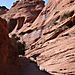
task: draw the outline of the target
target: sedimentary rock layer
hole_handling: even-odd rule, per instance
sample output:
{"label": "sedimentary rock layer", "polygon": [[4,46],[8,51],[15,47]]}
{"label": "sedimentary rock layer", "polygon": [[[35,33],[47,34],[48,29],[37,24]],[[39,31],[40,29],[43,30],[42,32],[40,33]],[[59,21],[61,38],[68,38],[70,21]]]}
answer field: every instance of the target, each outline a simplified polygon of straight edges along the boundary
{"label": "sedimentary rock layer", "polygon": [[[7,20],[9,27],[9,32],[11,32],[13,30],[12,34],[14,33],[20,29],[22,30],[24,30],[20,28],[23,26],[24,23],[26,26],[30,26],[30,24],[34,22],[34,20],[37,18],[38,15],[38,16],[42,9],[42,10],[45,4],[45,2],[43,0],[31,0],[31,1],[30,0],[20,0],[15,2],[11,8],[7,13],[1,16],[3,18]],[[14,20],[16,20],[14,21]],[[16,21],[17,21],[17,22]],[[14,30],[13,29],[14,29]]]}
{"label": "sedimentary rock layer", "polygon": [[[20,10],[23,10],[24,14],[25,15],[25,12],[27,12],[27,15],[31,14],[30,16],[32,15],[29,10],[24,11],[24,10],[20,8],[23,6],[20,7],[18,12],[15,16],[13,16],[14,14],[14,10],[12,12],[11,10],[16,8],[18,8],[18,7],[20,4],[22,2],[17,2],[17,6],[15,6],[14,4],[13,8],[10,9],[11,13],[13,13],[13,15],[10,16],[10,19],[15,18],[16,21],[16,18],[19,18],[18,21],[19,21],[17,25],[16,26],[15,31],[12,31],[10,34],[11,37],[13,33],[14,34],[15,34],[19,37],[20,41],[19,39],[20,42],[25,42],[25,47],[26,45],[25,50],[26,50],[25,53],[25,57],[29,58],[33,61],[36,62],[40,69],[40,70],[44,70],[54,75],[75,75],[75,65],[74,67],[75,63],[75,0],[49,0],[48,4],[45,6],[41,12],[38,17],[36,16],[37,17],[35,21],[33,20],[32,22],[32,20],[34,16],[31,17],[27,19],[28,18],[23,17],[23,16],[21,17],[16,17],[18,14],[23,15],[23,13],[20,13],[20,11],[23,12]],[[43,1],[41,0],[37,0],[33,1],[33,0],[28,3],[30,3],[29,5],[33,2],[34,2],[33,4],[37,3],[34,1]],[[21,23],[21,24],[19,23],[21,19],[19,19],[22,18],[22,19],[25,18],[22,22],[24,22],[23,24]],[[19,30],[16,31],[16,28],[19,27]],[[26,2],[30,0],[24,1],[26,0],[22,1],[23,2],[25,2],[27,4]],[[34,9],[32,8],[34,7],[30,8],[30,9]],[[29,8],[28,5],[27,8]],[[15,11],[17,11],[16,9]]]}
{"label": "sedimentary rock layer", "polygon": [[73,74],[74,75],[75,73],[75,65],[74,67],[75,63],[75,35],[74,36],[75,32],[75,25],[74,27],[75,23],[75,1],[73,0],[50,0],[46,6],[44,8],[40,14],[31,26],[27,28],[21,32],[23,34],[21,34],[23,41],[27,42],[26,43],[27,49],[25,53],[25,56],[30,58],[32,60],[36,62],[42,71],[43,70],[44,70],[52,74],[57,75],[69,75]]}

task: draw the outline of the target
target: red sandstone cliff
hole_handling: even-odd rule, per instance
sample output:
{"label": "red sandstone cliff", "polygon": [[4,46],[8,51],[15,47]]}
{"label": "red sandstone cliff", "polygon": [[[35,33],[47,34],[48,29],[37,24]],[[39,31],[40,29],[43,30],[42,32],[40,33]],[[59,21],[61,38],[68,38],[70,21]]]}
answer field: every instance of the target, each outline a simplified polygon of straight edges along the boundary
{"label": "red sandstone cliff", "polygon": [[[23,36],[24,41],[26,41],[26,43],[29,48],[25,53],[26,57],[28,57],[33,60],[37,63],[41,70],[45,70],[50,73],[54,75],[71,75],[71,74],[75,75],[75,52],[74,54],[75,50],[75,42],[74,44],[75,36],[74,34],[75,30],[75,1],[73,0],[50,0],[43,10],[34,22],[30,28],[29,28],[24,31],[22,32],[27,32],[26,30],[31,31],[33,31],[29,33],[25,33]],[[28,37],[30,38],[27,38]]]}
{"label": "red sandstone cliff", "polygon": [[[30,58],[32,61],[36,62],[40,69],[40,70],[44,70],[54,75],[75,75],[75,42],[75,1],[73,0],[50,0],[46,6],[44,8],[43,7],[44,5],[43,3],[41,7],[41,9],[38,5],[35,5],[34,10],[33,12],[33,7],[34,4],[37,4],[38,1],[39,6],[42,0],[33,0],[29,2],[28,2],[30,0],[22,0],[22,2],[19,1],[13,6],[12,7],[7,14],[6,14],[1,17],[6,17],[6,19],[10,21],[8,21],[10,31],[9,35],[12,36],[14,34],[15,34],[19,37],[20,41],[19,39],[20,42],[25,42],[26,47],[25,56],[26,58]],[[39,7],[37,11],[41,10],[41,14],[39,11],[40,14],[34,18],[34,15],[33,17],[31,12],[35,13],[34,12],[36,11],[36,7]],[[25,8],[22,7],[22,3],[24,2],[24,5],[28,3],[28,6],[25,6]],[[10,25],[15,25],[12,27],[10,29]],[[12,23],[10,23],[14,21],[15,20],[14,24]],[[32,5],[32,7],[30,7],[30,3]],[[20,4],[20,9],[19,7]],[[32,10],[31,10],[28,9],[32,9]],[[42,11],[42,7],[43,9]],[[26,15],[25,13],[26,11]],[[36,21],[35,19],[36,17]],[[15,26],[16,25],[16,28]]]}
{"label": "red sandstone cliff", "polygon": [[[39,14],[43,8],[44,6],[44,1],[43,0],[31,0],[31,1],[30,0],[21,0],[21,1],[16,1],[11,8],[7,13],[1,16],[2,18],[6,19],[8,21],[8,24],[9,24],[9,32],[11,32],[14,29],[13,34],[15,32],[22,28],[23,24],[24,26],[30,26],[32,22],[32,24]],[[14,20],[16,20],[14,21]],[[17,22],[16,21],[17,21]],[[15,29],[14,29],[15,28]],[[23,29],[22,30],[23,30]]]}
{"label": "red sandstone cliff", "polygon": [[49,74],[39,70],[36,64],[32,62],[28,59],[24,57],[20,58],[18,56],[17,47],[15,41],[15,39],[14,38],[10,39],[8,36],[8,28],[6,20],[2,19],[1,17],[0,20],[0,75],[49,75]]}

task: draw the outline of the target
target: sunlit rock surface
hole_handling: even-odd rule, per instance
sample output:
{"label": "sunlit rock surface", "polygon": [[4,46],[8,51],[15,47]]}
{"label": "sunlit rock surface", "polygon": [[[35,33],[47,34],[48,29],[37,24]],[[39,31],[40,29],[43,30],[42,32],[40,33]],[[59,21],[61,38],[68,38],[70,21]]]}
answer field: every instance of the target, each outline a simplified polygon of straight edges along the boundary
{"label": "sunlit rock surface", "polygon": [[[40,70],[44,70],[49,73],[55,75],[75,75],[75,43],[75,0],[49,0],[48,4],[43,8],[43,11],[41,8],[37,9],[41,11],[41,12],[36,19],[33,20],[34,16],[33,17],[30,11],[31,10],[23,9],[21,9],[22,7],[21,2],[19,1],[13,6],[12,7],[8,13],[2,16],[3,17],[7,16],[6,17],[6,18],[8,21],[10,31],[9,35],[11,38],[13,34],[17,34],[15,35],[19,38],[19,42],[24,42],[25,44],[25,57],[28,58],[38,64],[36,65],[39,66]],[[15,24],[12,23],[12,25],[15,25],[12,27],[14,28],[10,29],[10,21],[11,20],[13,20],[12,22],[14,21],[13,19],[15,19],[15,22],[14,22]],[[34,2],[33,0],[28,3],[30,3],[29,6],[32,2],[34,4],[38,1],[38,2],[43,0],[35,0]],[[25,2],[27,4],[26,2],[30,0],[23,0],[22,3]],[[25,18],[25,13],[26,12],[27,12],[28,17],[26,16]],[[26,6],[28,8],[32,9],[31,12],[33,9],[33,8]],[[8,17],[7,19],[7,17],[9,14],[14,13]],[[19,10],[20,11],[16,12],[17,10],[16,8],[20,9]],[[21,5],[21,7],[19,8],[17,7]],[[41,6],[37,6],[36,8],[40,7]],[[13,10],[14,8],[15,10],[15,11]],[[8,18],[10,18],[10,19],[9,21],[9,19]],[[23,13],[24,11],[24,15]],[[15,26],[16,24],[16,28]],[[18,16],[19,15],[21,16]]]}
{"label": "sunlit rock surface", "polygon": [[[15,32],[18,31],[19,29],[22,29],[20,31],[23,30],[23,28],[26,29],[24,27],[22,28],[23,24],[25,24],[25,26],[30,26],[32,22],[32,24],[42,10],[45,5],[45,2],[43,0],[31,0],[31,1],[30,0],[20,0],[13,3],[13,5],[11,8],[7,13],[1,16],[2,18],[6,19],[8,23],[9,26],[9,32],[11,32],[12,30],[14,31],[12,32],[13,35]],[[14,20],[16,20],[14,21]],[[17,21],[17,22],[16,22]],[[14,29],[14,30],[13,29]]]}
{"label": "sunlit rock surface", "polygon": [[74,54],[75,50],[75,42],[74,44],[75,37],[74,32],[75,34],[75,25],[74,27],[75,23],[75,1],[73,0],[50,0],[46,6],[44,8],[40,14],[31,26],[23,30],[21,33],[24,33],[20,36],[24,36],[22,38],[26,43],[26,45],[28,48],[25,53],[25,56],[30,58],[32,60],[36,62],[41,70],[44,70],[48,72],[49,73],[56,75],[69,75],[73,74],[74,75],[75,73],[75,52]]}

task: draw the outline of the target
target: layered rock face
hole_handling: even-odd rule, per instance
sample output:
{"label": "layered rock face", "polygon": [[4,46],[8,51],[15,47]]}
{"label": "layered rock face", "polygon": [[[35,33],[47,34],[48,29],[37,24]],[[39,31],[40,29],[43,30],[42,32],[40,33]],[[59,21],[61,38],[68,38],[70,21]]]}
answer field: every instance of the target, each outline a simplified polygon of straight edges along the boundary
{"label": "layered rock face", "polygon": [[74,49],[75,45],[74,41],[75,39],[75,25],[74,27],[75,23],[75,1],[73,0],[50,0],[46,6],[44,8],[40,14],[31,26],[28,27],[24,26],[25,27],[26,27],[24,30],[20,31],[17,33],[26,44],[26,48],[27,50],[25,51],[25,55],[28,59],[29,58],[37,63],[41,70],[44,70],[54,75],[70,75],[75,74],[75,55],[74,51],[75,53],[75,47]]}
{"label": "layered rock face", "polygon": [[[9,19],[10,21],[8,22],[10,31],[11,33],[8,35],[13,36],[11,35],[16,34],[19,38],[20,39],[19,42],[25,42],[26,47],[25,48],[25,56],[26,58],[30,58],[32,61],[36,62],[40,69],[40,70],[44,70],[54,75],[75,75],[75,42],[75,9],[75,0],[49,0],[48,4],[47,4],[43,9],[43,7],[44,5],[43,3],[42,6],[40,4],[42,1],[43,0],[28,1],[30,0],[20,0],[22,1],[18,1],[15,3],[14,4],[7,14],[6,14],[1,17],[6,17],[7,21]],[[31,12],[33,11],[33,13],[37,10],[38,11],[40,10],[41,12],[38,17],[36,16],[33,16]],[[11,29],[10,30],[10,25],[14,25],[13,26],[13,28]],[[38,18],[34,21],[34,17],[36,18],[36,17]],[[23,4],[24,2],[24,7],[26,8],[23,8]],[[38,10],[36,9],[37,7],[38,9]],[[26,12],[26,17],[25,15]],[[38,4],[36,4],[37,2]],[[20,9],[19,7],[20,5]],[[33,10],[34,8],[35,10]],[[13,23],[14,20],[14,24]],[[15,26],[16,24],[16,28]],[[31,5],[33,6],[30,6]]]}
{"label": "layered rock face", "polygon": [[[39,15],[40,12],[40,13],[44,6],[44,1],[43,0],[19,0],[15,2],[11,8],[7,13],[1,16],[2,18],[5,18],[8,21],[8,24],[9,24],[9,32],[11,32],[14,29],[14,31],[13,32],[15,32],[18,31],[23,26],[24,23],[26,26],[29,26],[30,25],[30,23],[33,23],[33,21],[36,19],[36,17]],[[14,20],[15,20],[15,21]],[[17,22],[16,22],[17,21]],[[14,29],[15,28],[15,29]],[[22,30],[23,30],[23,29]]]}
{"label": "layered rock face", "polygon": [[1,18],[0,19],[0,75],[50,75],[48,73],[41,71],[38,69],[36,64],[32,62],[28,59],[24,58],[18,58],[17,47],[15,41],[15,39],[14,38],[10,39],[8,36],[8,28],[6,20],[5,20]]}

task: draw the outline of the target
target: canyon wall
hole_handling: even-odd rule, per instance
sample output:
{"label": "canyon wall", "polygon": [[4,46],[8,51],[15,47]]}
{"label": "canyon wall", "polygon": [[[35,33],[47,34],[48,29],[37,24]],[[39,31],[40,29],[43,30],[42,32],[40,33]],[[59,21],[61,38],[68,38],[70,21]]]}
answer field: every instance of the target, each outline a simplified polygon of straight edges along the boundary
{"label": "canyon wall", "polygon": [[48,75],[50,74],[44,71],[40,71],[36,63],[35,63],[24,57],[18,57],[19,53],[18,55],[18,52],[17,46],[15,38],[11,37],[13,38],[9,38],[8,33],[9,33],[8,28],[8,26],[6,20],[1,18],[0,16],[0,75]]}
{"label": "canyon wall", "polygon": [[[8,23],[9,26],[9,32],[11,32],[13,30],[12,34],[16,33],[16,31],[18,31],[19,29],[22,29],[22,30],[25,29],[25,26],[29,27],[34,21],[37,17],[45,5],[43,4],[45,3],[43,0],[31,0],[31,1],[30,0],[21,0],[21,1],[20,0],[13,3],[13,5],[11,8],[7,13],[1,16],[2,18],[6,19]],[[22,29],[23,26],[23,29]],[[17,21],[17,22],[16,21]],[[14,29],[14,30],[13,29]]]}
{"label": "canyon wall", "polygon": [[[1,16],[1,17],[6,19],[8,23],[8,26],[10,31],[9,35],[11,38],[13,34],[17,34],[15,35],[20,39],[17,41],[22,42],[26,43],[25,44],[25,57],[28,58],[33,61],[39,66],[40,70],[44,70],[51,74],[56,75],[75,75],[75,52],[74,54],[75,50],[75,29],[74,31],[75,27],[75,0],[49,0],[48,4],[44,7],[44,2],[41,0],[31,0],[33,1],[27,0],[23,0],[21,1],[17,1],[12,7],[9,11],[9,12]],[[13,27],[13,29],[11,25],[15,25]],[[22,2],[23,4],[24,2],[24,8],[23,6]],[[37,14],[36,16],[33,15]],[[15,21],[15,22],[12,21],[16,20]],[[28,5],[27,3],[28,1]],[[38,10],[38,13],[37,12]],[[13,24],[14,23],[16,24]]]}
{"label": "canyon wall", "polygon": [[[74,27],[75,23],[75,1],[73,0],[50,0],[46,6],[44,8],[40,14],[34,22],[30,28],[28,28],[28,31],[33,31],[29,33],[25,33],[23,36],[23,38],[29,48],[25,53],[26,57],[27,57],[36,62],[38,65],[40,69],[40,70],[44,70],[54,75],[70,75],[75,74],[75,52],[74,54],[75,50],[75,42],[74,44],[75,37],[74,32],[75,34],[75,25]],[[23,32],[25,32],[24,30]]]}

